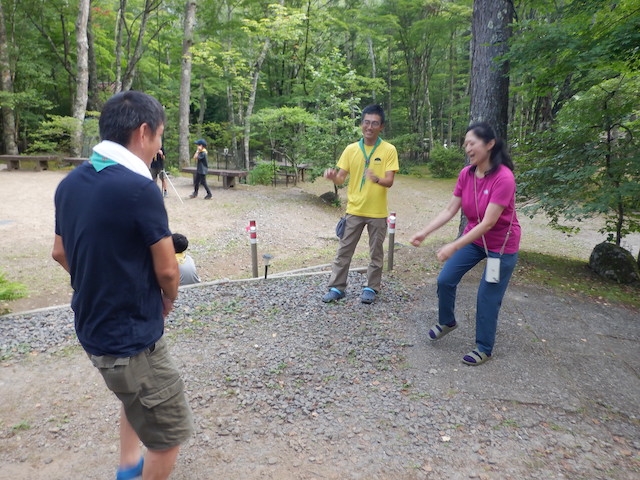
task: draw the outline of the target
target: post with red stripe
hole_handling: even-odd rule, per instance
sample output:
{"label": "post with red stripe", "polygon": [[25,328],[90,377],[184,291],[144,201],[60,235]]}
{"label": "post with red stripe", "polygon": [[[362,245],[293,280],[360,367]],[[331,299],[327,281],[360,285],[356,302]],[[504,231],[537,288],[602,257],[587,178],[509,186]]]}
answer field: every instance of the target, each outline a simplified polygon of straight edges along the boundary
{"label": "post with red stripe", "polygon": [[250,223],[247,229],[249,233],[251,249],[252,265],[252,273],[254,278],[258,278],[258,267],[257,244],[257,229],[255,220],[250,220]]}
{"label": "post with red stripe", "polygon": [[395,212],[391,212],[387,220],[388,226],[389,239],[388,256],[388,270],[393,270],[393,263],[395,238],[396,220],[396,216]]}

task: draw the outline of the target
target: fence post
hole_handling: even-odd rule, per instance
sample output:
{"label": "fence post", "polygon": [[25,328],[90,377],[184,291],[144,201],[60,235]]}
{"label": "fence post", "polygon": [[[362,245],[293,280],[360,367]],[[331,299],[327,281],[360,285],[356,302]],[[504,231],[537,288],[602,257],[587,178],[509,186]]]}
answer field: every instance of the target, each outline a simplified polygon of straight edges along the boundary
{"label": "fence post", "polygon": [[251,248],[252,266],[252,273],[254,278],[258,278],[258,269],[257,246],[257,229],[255,220],[251,220],[248,228],[250,239]]}
{"label": "fence post", "polygon": [[389,216],[387,221],[388,225],[389,238],[388,255],[388,270],[392,270],[393,268],[394,248],[395,240],[396,216],[395,212],[391,212]]}

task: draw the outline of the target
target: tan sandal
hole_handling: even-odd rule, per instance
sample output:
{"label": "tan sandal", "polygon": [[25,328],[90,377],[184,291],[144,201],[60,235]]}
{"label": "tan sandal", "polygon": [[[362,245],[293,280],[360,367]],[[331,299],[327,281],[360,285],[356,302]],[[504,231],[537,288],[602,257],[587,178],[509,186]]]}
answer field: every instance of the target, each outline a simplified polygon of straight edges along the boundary
{"label": "tan sandal", "polygon": [[462,358],[462,362],[468,365],[473,366],[477,366],[482,364],[486,362],[491,359],[491,355],[488,355],[476,349],[470,352]]}
{"label": "tan sandal", "polygon": [[429,340],[434,341],[439,339],[446,335],[457,328],[459,324],[455,323],[451,326],[436,324],[429,330],[428,335]]}

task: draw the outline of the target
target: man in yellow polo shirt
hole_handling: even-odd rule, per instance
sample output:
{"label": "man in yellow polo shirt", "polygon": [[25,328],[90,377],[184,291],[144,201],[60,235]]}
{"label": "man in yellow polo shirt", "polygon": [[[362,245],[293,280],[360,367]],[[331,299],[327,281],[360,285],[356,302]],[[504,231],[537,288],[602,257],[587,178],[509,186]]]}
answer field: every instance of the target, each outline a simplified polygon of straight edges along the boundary
{"label": "man in yellow polo shirt", "polygon": [[379,136],[384,127],[385,117],[383,108],[379,105],[369,105],[362,111],[361,126],[363,137],[358,141],[347,146],[340,157],[336,169],[332,168],[325,170],[324,177],[338,185],[343,184],[348,174],[350,178],[347,193],[348,200],[344,233],[340,240],[338,251],[333,263],[328,292],[321,299],[326,303],[336,301],[345,297],[345,293],[350,263],[365,226],[368,230],[370,261],[367,271],[367,284],[363,289],[361,296],[362,303],[372,304],[380,290],[384,257],[383,246],[387,231],[386,220],[388,216],[387,191],[393,184],[395,175],[399,168],[397,151],[393,145],[383,140]]}

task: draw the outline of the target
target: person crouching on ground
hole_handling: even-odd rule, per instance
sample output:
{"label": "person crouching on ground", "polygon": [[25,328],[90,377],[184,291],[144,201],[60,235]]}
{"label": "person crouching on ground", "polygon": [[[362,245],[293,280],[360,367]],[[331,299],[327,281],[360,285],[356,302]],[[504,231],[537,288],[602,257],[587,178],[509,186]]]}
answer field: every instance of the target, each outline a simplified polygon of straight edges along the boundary
{"label": "person crouching on ground", "polygon": [[186,251],[189,244],[188,239],[183,235],[179,233],[173,233],[172,236],[173,243],[180,273],[180,285],[186,285],[198,283],[202,282],[197,273],[197,271],[195,263],[193,259]]}
{"label": "person crouching on ground", "polygon": [[[70,274],[73,290],[72,305],[78,339],[110,389],[122,403],[120,419],[120,456],[116,480],[168,478],[175,464],[180,447],[193,433],[192,413],[184,393],[184,384],[168,350],[164,335],[164,318],[169,314],[178,295],[179,273],[163,198],[150,173],[150,162],[160,148],[165,121],[164,109],[156,99],[142,92],[126,91],[114,95],[105,103],[99,119],[100,143],[94,147],[90,160],[72,170],[60,183],[55,194],[55,232],[52,256]],[[145,456],[141,456],[140,440],[147,448]]]}
{"label": "person crouching on ground", "polygon": [[438,249],[437,255],[438,261],[445,262],[437,279],[438,321],[428,332],[429,339],[433,341],[441,338],[458,327],[454,312],[457,287],[463,276],[484,258],[489,258],[478,289],[476,309],[476,348],[463,357],[462,361],[467,365],[476,366],[486,362],[492,357],[500,307],[518,258],[521,230],[515,210],[515,198],[516,186],[513,170],[514,166],[501,139],[497,138],[492,127],[485,123],[477,123],[468,128],[465,138],[464,148],[470,164],[461,170],[449,205],[410,240],[413,246],[419,246],[426,237],[450,221],[461,208],[468,221],[462,236]]}
{"label": "person crouching on ground", "polygon": [[347,146],[340,157],[336,169],[331,168],[324,171],[324,177],[337,185],[343,184],[348,174],[350,178],[348,187],[345,230],[340,240],[338,250],[332,265],[332,272],[328,283],[329,290],[322,298],[323,302],[327,303],[339,300],[345,297],[349,269],[352,258],[365,226],[368,230],[370,262],[367,271],[367,284],[363,289],[360,299],[362,303],[372,304],[380,290],[384,257],[383,244],[386,237],[388,212],[387,193],[394,183],[395,174],[399,169],[398,155],[394,146],[378,137],[384,127],[385,115],[381,105],[369,105],[362,110],[361,127],[363,136],[360,140]]}

